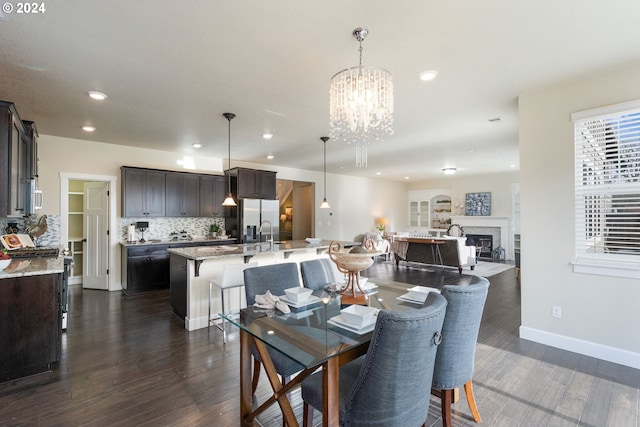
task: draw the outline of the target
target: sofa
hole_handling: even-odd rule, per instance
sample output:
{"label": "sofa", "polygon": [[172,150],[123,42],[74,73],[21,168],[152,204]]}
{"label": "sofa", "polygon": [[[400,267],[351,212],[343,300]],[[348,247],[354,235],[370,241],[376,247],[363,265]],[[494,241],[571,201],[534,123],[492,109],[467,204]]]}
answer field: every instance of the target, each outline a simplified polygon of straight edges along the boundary
{"label": "sofa", "polygon": [[444,241],[437,245],[442,259],[442,266],[454,267],[458,269],[459,273],[462,273],[463,268],[468,267],[473,271],[476,264],[476,250],[475,246],[466,246],[466,237],[459,237],[445,236],[434,238],[402,237],[402,236],[394,239],[391,245],[391,249],[395,256],[396,266],[398,266],[400,261],[436,265],[440,265],[440,260],[437,255],[436,247],[430,242],[435,241]]}

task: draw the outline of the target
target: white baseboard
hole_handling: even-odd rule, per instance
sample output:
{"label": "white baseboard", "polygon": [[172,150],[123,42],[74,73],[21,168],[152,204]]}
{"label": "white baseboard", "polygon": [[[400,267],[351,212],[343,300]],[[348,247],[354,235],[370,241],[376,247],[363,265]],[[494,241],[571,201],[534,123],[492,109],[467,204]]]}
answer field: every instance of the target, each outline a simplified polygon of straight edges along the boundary
{"label": "white baseboard", "polygon": [[198,318],[190,319],[189,317],[185,317],[185,329],[191,331],[208,327],[209,325],[207,316],[203,316]]}
{"label": "white baseboard", "polygon": [[579,339],[564,336],[522,326],[519,329],[520,338],[588,356],[634,368],[640,370],[640,354]]}

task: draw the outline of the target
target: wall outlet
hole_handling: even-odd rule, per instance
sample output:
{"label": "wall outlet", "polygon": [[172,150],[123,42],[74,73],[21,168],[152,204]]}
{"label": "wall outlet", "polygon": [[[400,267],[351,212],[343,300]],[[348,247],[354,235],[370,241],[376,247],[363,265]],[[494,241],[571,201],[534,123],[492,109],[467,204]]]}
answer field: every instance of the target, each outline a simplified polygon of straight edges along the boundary
{"label": "wall outlet", "polygon": [[561,307],[559,306],[553,306],[552,309],[552,317],[560,319],[561,317]]}

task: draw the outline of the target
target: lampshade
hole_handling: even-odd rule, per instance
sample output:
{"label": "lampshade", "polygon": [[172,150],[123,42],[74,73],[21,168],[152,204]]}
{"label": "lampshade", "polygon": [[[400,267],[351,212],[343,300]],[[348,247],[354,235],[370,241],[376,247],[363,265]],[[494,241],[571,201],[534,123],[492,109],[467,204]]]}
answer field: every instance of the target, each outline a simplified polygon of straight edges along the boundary
{"label": "lampshade", "polygon": [[224,206],[233,207],[237,206],[232,194],[231,190],[230,159],[230,124],[231,120],[236,116],[232,113],[223,113],[223,115],[228,121],[228,181],[228,195],[224,200],[222,204]]}
{"label": "lampshade", "polygon": [[321,209],[330,209],[331,207],[327,201],[326,196],[326,143],[329,139],[329,137],[322,137],[320,138],[323,142],[324,148],[324,160],[323,164],[324,168],[323,170],[324,186],[323,191],[324,189],[324,197],[322,202],[320,206]]}
{"label": "lampshade", "polygon": [[356,167],[362,167],[367,165],[367,145],[373,142],[383,140],[385,136],[393,134],[393,113],[394,109],[392,76],[388,71],[381,68],[369,66],[362,67],[362,42],[368,33],[368,29],[356,28],[352,34],[360,44],[359,50],[360,58],[359,65],[338,72],[330,80],[330,136],[335,139],[356,145]]}
{"label": "lampshade", "polygon": [[390,221],[389,218],[382,217],[376,219],[376,225],[381,225],[386,226],[388,225]]}

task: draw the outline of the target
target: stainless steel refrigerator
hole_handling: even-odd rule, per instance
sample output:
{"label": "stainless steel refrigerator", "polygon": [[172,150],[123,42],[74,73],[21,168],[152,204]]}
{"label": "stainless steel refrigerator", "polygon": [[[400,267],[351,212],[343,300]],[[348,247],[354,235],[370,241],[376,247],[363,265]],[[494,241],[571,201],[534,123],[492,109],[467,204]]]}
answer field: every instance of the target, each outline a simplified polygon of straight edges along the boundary
{"label": "stainless steel refrigerator", "polygon": [[[239,243],[263,242],[269,239],[272,231],[274,240],[275,241],[279,240],[279,200],[254,199],[238,199],[237,214],[235,218],[228,218],[226,221],[227,230],[231,232],[233,237],[237,237]],[[260,231],[260,225],[264,223],[261,233]],[[268,221],[270,225],[266,223],[263,221]]]}

